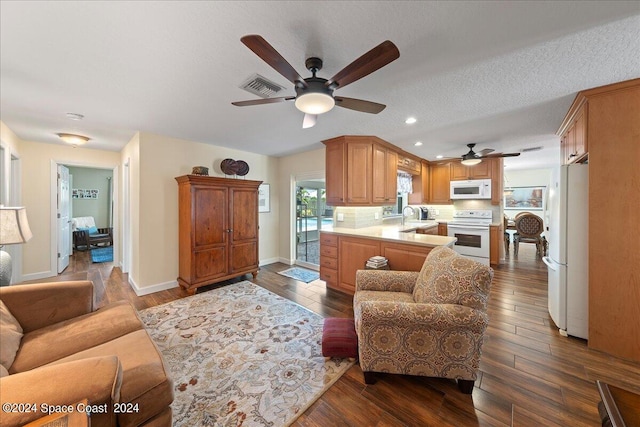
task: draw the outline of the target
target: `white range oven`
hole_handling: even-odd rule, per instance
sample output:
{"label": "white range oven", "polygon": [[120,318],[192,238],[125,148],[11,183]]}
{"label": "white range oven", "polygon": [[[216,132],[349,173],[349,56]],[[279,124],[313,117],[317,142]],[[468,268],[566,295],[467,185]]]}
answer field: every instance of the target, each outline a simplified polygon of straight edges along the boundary
{"label": "white range oven", "polygon": [[489,265],[490,247],[489,241],[490,227],[492,220],[492,210],[459,210],[454,212],[453,220],[448,222],[448,236],[458,238],[455,243],[453,249],[460,254],[471,258],[486,265]]}

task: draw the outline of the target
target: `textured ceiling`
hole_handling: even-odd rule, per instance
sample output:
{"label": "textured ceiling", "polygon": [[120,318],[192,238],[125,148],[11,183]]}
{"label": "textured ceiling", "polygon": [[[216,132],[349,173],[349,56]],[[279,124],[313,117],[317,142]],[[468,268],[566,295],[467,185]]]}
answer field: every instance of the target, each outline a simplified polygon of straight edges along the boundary
{"label": "textured ceiling", "polygon": [[[76,132],[92,137],[90,147],[119,151],[138,130],[276,156],[319,148],[321,140],[344,134],[373,134],[431,161],[436,155],[455,156],[466,153],[466,143],[477,142],[477,149],[492,148],[503,152],[538,146],[545,148],[505,162],[513,168],[539,167],[558,157],[556,131],[577,91],[640,76],[640,2],[421,2],[417,1],[209,2],[0,2],[0,76],[1,118],[21,139],[58,144],[56,132]],[[365,99],[388,105],[382,113],[374,115],[337,108],[319,117],[315,128],[301,130],[302,116],[292,102],[239,108],[230,102],[257,98],[237,87],[255,72],[285,87],[285,95],[294,95],[292,84],[263,62],[239,41],[246,34],[261,34],[305,78],[304,59],[316,55],[325,61],[319,75],[327,78],[382,41],[391,39],[399,48],[400,58],[382,69],[338,91],[337,95]],[[86,119],[78,122],[65,118],[67,112],[82,113]],[[419,119],[415,125],[403,124],[408,115]]]}

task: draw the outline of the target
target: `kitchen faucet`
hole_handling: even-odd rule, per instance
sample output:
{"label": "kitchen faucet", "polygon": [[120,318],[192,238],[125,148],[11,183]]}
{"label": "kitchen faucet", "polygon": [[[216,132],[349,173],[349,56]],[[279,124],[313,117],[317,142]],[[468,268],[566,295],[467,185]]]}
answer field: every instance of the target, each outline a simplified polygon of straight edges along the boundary
{"label": "kitchen faucet", "polygon": [[404,207],[402,211],[402,221],[401,221],[403,228],[405,224],[405,212],[408,208],[410,211],[412,216],[415,215],[415,210],[410,206],[408,205]]}

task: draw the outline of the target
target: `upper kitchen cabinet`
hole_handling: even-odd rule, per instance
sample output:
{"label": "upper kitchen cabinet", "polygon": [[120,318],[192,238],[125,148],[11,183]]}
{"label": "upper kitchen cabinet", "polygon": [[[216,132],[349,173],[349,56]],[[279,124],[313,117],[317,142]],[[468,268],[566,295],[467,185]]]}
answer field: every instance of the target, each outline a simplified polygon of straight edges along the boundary
{"label": "upper kitchen cabinet", "polygon": [[402,170],[413,175],[420,175],[422,170],[421,165],[421,159],[415,158],[403,153],[398,153],[397,160],[398,169]]}
{"label": "upper kitchen cabinet", "polygon": [[340,136],[323,142],[326,146],[326,197],[327,205],[334,206],[351,206],[388,205],[395,204],[397,184],[397,156],[392,145],[374,136]]}
{"label": "upper kitchen cabinet", "polygon": [[373,146],[373,171],[372,202],[375,204],[394,204],[397,196],[397,183],[398,155],[395,151],[387,147],[374,143]]}
{"label": "upper kitchen cabinet", "polygon": [[450,195],[450,187],[451,163],[443,163],[441,164],[435,163],[430,164],[429,195],[429,203],[436,204],[451,204]]}
{"label": "upper kitchen cabinet", "polygon": [[559,134],[561,137],[561,146],[562,164],[568,164],[583,161],[586,157],[588,152],[587,141],[587,113],[588,106],[586,98],[582,97],[580,102],[574,104],[567,114],[559,130]]}
{"label": "upper kitchen cabinet", "polygon": [[420,175],[413,175],[412,180],[413,193],[409,194],[409,204],[413,205],[431,203],[429,194],[430,172],[430,165],[427,161],[421,160],[421,171]]}
{"label": "upper kitchen cabinet", "polygon": [[485,179],[489,179],[492,177],[491,164],[491,159],[484,159],[481,163],[471,166],[466,166],[458,162],[451,162],[451,175],[450,179],[453,181],[458,180]]}

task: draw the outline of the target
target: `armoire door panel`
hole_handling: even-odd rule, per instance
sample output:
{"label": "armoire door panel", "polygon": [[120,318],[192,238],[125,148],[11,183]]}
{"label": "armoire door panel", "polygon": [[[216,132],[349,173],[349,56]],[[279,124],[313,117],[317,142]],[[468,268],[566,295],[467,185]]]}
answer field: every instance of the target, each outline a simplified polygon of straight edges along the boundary
{"label": "armoire door panel", "polygon": [[258,213],[256,191],[251,189],[232,189],[231,192],[231,233],[232,243],[255,239],[257,238],[258,226]]}
{"label": "armoire door panel", "polygon": [[228,233],[227,205],[228,191],[226,188],[218,187],[193,187],[193,202],[194,206],[193,213],[194,239],[196,247],[227,243]]}
{"label": "armoire door panel", "polygon": [[257,241],[249,242],[240,244],[232,245],[230,250],[231,260],[231,273],[232,273],[249,269],[253,267],[257,268],[258,262],[258,250]]}
{"label": "armoire door panel", "polygon": [[227,251],[226,247],[219,247],[197,252],[195,254],[195,260],[194,264],[195,272],[195,279],[200,280],[209,278],[213,278],[226,275],[228,268]]}

